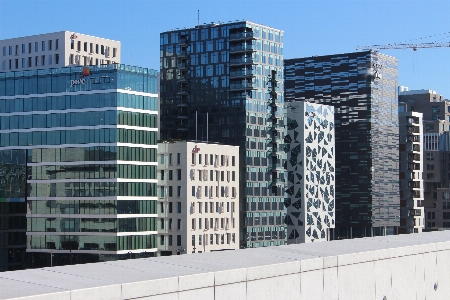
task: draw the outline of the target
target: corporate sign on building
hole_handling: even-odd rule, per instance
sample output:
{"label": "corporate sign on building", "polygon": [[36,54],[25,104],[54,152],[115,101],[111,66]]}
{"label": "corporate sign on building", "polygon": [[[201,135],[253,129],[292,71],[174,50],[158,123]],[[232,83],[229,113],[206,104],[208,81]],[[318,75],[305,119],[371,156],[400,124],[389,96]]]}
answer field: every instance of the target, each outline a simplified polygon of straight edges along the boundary
{"label": "corporate sign on building", "polygon": [[92,74],[89,68],[87,67],[83,67],[82,74],[79,79],[70,80],[70,87],[73,87],[78,85],[82,85],[86,84],[86,79],[83,77],[89,76]]}

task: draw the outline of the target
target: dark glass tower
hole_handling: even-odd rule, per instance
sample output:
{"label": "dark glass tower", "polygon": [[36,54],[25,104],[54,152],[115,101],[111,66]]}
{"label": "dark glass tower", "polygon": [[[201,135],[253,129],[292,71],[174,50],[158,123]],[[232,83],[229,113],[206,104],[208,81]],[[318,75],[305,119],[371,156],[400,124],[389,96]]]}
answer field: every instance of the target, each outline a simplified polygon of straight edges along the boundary
{"label": "dark glass tower", "polygon": [[[161,33],[161,83],[160,87],[161,139],[199,140],[240,146],[240,212],[241,228],[240,237],[241,247],[253,247],[285,244],[284,209],[284,173],[282,165],[285,158],[280,142],[284,136],[283,85],[283,32],[269,27],[245,21],[225,24],[211,24]],[[268,103],[271,96],[269,92],[271,72],[276,70],[275,75],[277,82],[275,89],[276,100],[272,103]]]}
{"label": "dark glass tower", "polygon": [[286,101],[305,101],[335,106],[336,158],[336,227],[331,237],[335,239],[390,234],[394,234],[399,223],[400,209],[399,189],[398,118],[397,91],[397,59],[374,51],[361,52],[285,60],[285,89]]}

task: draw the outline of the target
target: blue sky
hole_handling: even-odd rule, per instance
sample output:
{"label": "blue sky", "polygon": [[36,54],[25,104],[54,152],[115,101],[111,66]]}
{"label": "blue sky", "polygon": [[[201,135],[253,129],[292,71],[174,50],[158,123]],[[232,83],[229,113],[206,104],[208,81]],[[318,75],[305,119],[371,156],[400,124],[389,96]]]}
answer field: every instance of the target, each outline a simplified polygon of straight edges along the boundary
{"label": "blue sky", "polygon": [[[0,0],[0,39],[66,30],[122,41],[122,62],[155,69],[159,69],[159,33],[176,28],[191,27],[197,25],[197,10],[200,10],[200,23],[241,20],[245,19],[279,29],[284,30],[285,58],[292,58],[352,52],[359,46],[406,42],[450,41],[450,0],[391,0],[387,1],[377,0],[258,0],[211,0],[207,1],[171,0],[130,0],[126,1],[110,0],[75,0],[71,1],[55,0]],[[383,53],[399,58],[399,84],[407,86],[411,89],[432,89],[450,99],[450,48],[435,48],[437,49],[401,50],[382,50]]]}

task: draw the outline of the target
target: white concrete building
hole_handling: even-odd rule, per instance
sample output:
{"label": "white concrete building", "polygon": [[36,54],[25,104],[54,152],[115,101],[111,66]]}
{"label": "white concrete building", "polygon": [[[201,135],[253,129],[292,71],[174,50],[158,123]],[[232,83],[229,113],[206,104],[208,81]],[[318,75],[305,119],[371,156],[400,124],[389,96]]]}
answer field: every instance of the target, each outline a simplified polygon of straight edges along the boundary
{"label": "white concrete building", "polygon": [[287,108],[287,134],[285,138],[285,150],[287,154],[287,169],[288,173],[285,205],[287,209],[287,217],[286,217],[288,244],[305,243],[317,241],[325,241],[329,239],[329,229],[335,227],[335,146],[334,123],[334,110],[332,106],[311,103],[303,102],[290,102]]}
{"label": "white concrete building", "polygon": [[74,66],[76,65],[83,66],[120,63],[120,42],[102,38],[81,34],[69,31],[61,31],[59,32],[0,40],[0,72],[56,68],[67,66]]}
{"label": "white concrete building", "polygon": [[401,192],[400,195],[400,203],[401,211],[399,233],[416,233],[421,232],[425,225],[424,207],[423,206],[424,197],[423,168],[423,147],[422,149],[423,138],[422,113],[414,112],[399,112],[399,133],[400,171],[399,176]]}
{"label": "white concrete building", "polygon": [[239,249],[239,243],[239,151],[239,147],[235,146],[190,142],[184,141],[182,142],[166,142],[158,144],[158,210],[159,218],[157,223],[158,231],[158,248],[161,256],[188,253],[198,253],[223,250]]}

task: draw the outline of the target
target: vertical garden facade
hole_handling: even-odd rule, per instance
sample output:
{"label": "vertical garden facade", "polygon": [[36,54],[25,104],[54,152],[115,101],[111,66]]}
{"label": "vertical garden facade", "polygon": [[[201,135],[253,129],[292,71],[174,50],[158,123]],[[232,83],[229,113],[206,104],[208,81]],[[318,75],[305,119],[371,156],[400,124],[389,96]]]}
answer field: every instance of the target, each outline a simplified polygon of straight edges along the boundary
{"label": "vertical garden facade", "polygon": [[62,264],[91,262],[122,258],[150,256],[156,251],[156,145],[158,104],[156,71],[143,68],[121,65],[104,65],[100,66],[63,68],[5,73],[0,73],[0,151],[23,149],[26,154],[26,205],[26,248],[29,267]]}

